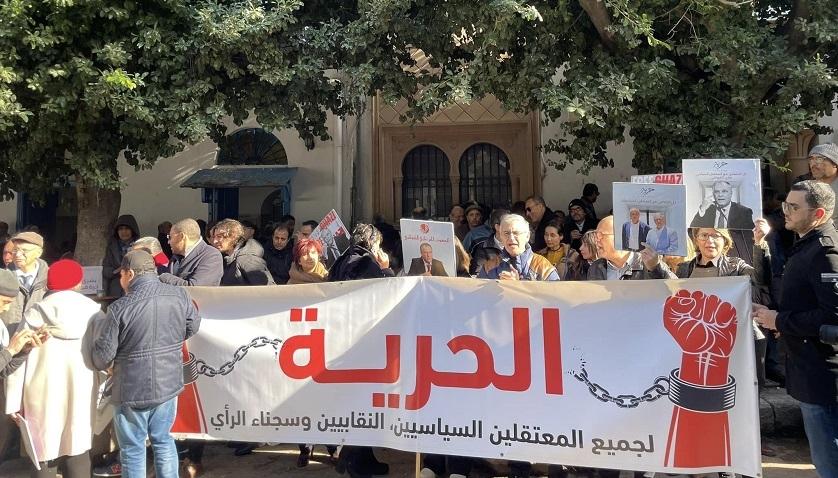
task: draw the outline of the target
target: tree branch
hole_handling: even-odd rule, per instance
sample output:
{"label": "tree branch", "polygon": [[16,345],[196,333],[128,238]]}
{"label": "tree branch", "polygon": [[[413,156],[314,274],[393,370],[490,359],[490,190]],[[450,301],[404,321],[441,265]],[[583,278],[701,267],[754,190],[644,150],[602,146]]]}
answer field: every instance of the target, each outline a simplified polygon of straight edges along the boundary
{"label": "tree branch", "polygon": [[603,0],[579,0],[580,5],[587,14],[596,29],[603,44],[607,49],[613,51],[615,46],[614,34],[607,29],[612,23],[610,15]]}
{"label": "tree branch", "polygon": [[791,9],[789,17],[785,24],[781,25],[778,29],[778,32],[784,35],[787,35],[790,48],[797,51],[803,44],[804,40],[804,34],[795,25],[797,19],[804,18],[808,18],[810,15],[809,5],[807,0],[794,0]]}

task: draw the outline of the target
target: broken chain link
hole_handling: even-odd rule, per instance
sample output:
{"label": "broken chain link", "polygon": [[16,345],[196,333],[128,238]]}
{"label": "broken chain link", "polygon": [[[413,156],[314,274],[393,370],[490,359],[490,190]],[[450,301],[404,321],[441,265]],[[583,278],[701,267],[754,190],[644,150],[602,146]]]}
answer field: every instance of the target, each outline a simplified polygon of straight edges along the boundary
{"label": "broken chain link", "polygon": [[[214,377],[218,375],[226,375],[232,372],[236,363],[242,360],[252,348],[258,348],[270,345],[277,349],[282,342],[282,339],[270,339],[264,336],[255,338],[248,344],[242,345],[233,353],[233,359],[223,364],[217,369],[207,365],[205,361],[199,359],[195,361],[196,373],[202,375],[210,377]],[[194,355],[190,353],[190,360],[194,359]]]}
{"label": "broken chain link", "polygon": [[645,390],[642,395],[639,396],[624,394],[614,396],[599,384],[593,382],[589,379],[587,371],[583,367],[580,372],[573,371],[572,374],[575,378],[586,385],[593,396],[599,400],[606,403],[610,402],[622,408],[635,408],[644,402],[653,402],[664,396],[669,395],[669,378],[661,376],[655,379],[653,385]]}

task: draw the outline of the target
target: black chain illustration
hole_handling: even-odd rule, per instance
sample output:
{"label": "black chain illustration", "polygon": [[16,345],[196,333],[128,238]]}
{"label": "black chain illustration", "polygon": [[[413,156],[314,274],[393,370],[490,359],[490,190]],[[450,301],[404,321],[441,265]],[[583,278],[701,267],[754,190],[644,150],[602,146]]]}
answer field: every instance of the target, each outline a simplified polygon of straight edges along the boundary
{"label": "black chain illustration", "polygon": [[648,388],[639,396],[624,394],[614,396],[600,385],[591,381],[583,365],[580,372],[573,371],[572,374],[575,378],[586,385],[593,396],[599,400],[606,403],[610,402],[622,408],[636,408],[642,403],[655,401],[669,394],[669,387],[670,383],[668,378],[662,376],[655,379],[653,385]]}
{"label": "black chain illustration", "polygon": [[214,377],[218,375],[226,375],[232,372],[237,362],[242,360],[252,348],[258,348],[270,345],[277,350],[283,339],[270,339],[264,336],[255,338],[248,344],[242,345],[234,352],[232,360],[225,363],[216,369],[206,364],[206,362],[200,359],[196,360],[194,355],[190,352],[188,364],[192,370],[191,376],[203,375],[210,377]]}

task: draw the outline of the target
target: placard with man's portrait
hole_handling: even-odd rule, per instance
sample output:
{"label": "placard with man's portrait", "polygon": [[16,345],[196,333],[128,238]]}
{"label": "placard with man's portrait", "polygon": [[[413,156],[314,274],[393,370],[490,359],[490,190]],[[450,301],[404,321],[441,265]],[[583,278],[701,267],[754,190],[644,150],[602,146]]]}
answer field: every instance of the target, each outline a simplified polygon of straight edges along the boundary
{"label": "placard with man's portrait", "polygon": [[613,183],[614,245],[619,250],[639,251],[646,247],[654,248],[658,254],[672,256],[687,256],[687,235],[685,205],[686,191],[684,185],[625,183]]}
{"label": "placard with man's portrait", "polygon": [[687,215],[689,219],[689,227],[709,227],[723,229],[750,230],[754,228],[754,220],[760,217],[762,204],[761,199],[760,159],[687,159],[682,162],[683,177],[687,196]]}

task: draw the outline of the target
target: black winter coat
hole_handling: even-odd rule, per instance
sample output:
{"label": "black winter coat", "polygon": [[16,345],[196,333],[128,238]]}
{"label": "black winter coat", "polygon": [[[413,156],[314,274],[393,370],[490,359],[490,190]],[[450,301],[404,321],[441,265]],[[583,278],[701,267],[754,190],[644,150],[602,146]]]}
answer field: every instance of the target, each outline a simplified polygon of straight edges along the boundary
{"label": "black winter coat", "polygon": [[333,265],[329,273],[328,281],[340,281],[364,279],[391,277],[395,275],[391,269],[382,269],[370,251],[357,245],[353,245],[343,254],[339,257]]}
{"label": "black winter coat", "polygon": [[787,350],[786,373],[786,387],[789,394],[800,401],[812,404],[834,405],[838,396],[838,360],[836,347],[822,343],[818,338],[820,327],[825,324],[838,326],[838,283],[831,281],[829,274],[838,274],[838,235],[831,221],[801,237],[790,252],[782,280],[782,290],[776,325]]}
{"label": "black winter coat", "polygon": [[263,258],[263,248],[256,240],[250,239],[242,245],[238,247],[229,255],[224,257],[224,272],[221,279],[221,286],[236,285],[274,285],[274,281],[269,271]]}
{"label": "black winter coat", "polygon": [[264,248],[264,259],[268,269],[273,279],[276,284],[286,284],[291,276],[289,275],[292,262],[294,243],[290,239],[288,243],[282,250],[275,249],[272,243],[266,244]]}

